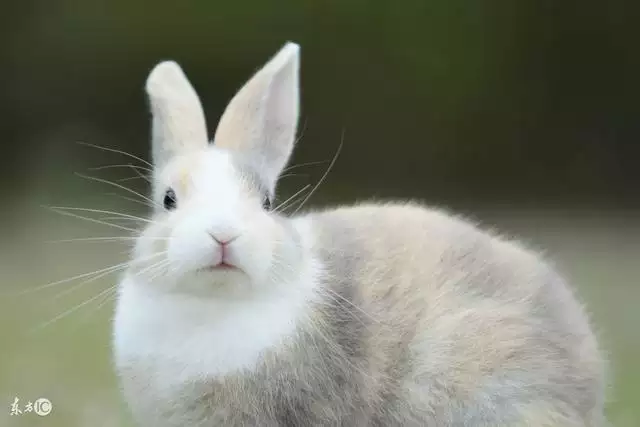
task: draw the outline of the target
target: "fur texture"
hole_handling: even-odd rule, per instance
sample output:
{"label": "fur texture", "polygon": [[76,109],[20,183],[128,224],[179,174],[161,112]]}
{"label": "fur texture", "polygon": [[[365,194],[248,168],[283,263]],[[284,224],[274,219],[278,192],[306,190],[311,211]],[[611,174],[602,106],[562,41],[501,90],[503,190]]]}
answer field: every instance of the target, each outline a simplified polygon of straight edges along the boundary
{"label": "fur texture", "polygon": [[[263,208],[262,201],[273,196],[279,174],[287,163],[293,147],[298,116],[298,46],[289,42],[235,96],[222,118],[212,145],[201,131],[204,120],[197,96],[176,64],[160,63],[147,82],[154,115],[154,153],[158,153],[153,196],[160,205],[169,188],[176,194],[176,209],[156,208],[151,225],[141,232],[134,251],[132,267],[121,282],[114,327],[114,355],[126,399],[141,427],[261,426],[476,426],[603,427],[604,363],[586,314],[569,287],[540,257],[514,242],[478,229],[460,218],[413,203],[362,204],[309,213],[293,218]],[[238,268],[214,268],[221,258]]]}

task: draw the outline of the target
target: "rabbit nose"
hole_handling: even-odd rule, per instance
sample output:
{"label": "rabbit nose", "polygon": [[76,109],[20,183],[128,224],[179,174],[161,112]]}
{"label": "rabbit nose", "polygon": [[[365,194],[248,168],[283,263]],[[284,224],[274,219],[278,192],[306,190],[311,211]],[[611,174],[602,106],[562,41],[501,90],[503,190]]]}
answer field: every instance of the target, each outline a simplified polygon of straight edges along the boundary
{"label": "rabbit nose", "polygon": [[223,233],[218,233],[208,232],[208,233],[212,239],[222,246],[228,245],[239,237],[238,235],[231,235]]}

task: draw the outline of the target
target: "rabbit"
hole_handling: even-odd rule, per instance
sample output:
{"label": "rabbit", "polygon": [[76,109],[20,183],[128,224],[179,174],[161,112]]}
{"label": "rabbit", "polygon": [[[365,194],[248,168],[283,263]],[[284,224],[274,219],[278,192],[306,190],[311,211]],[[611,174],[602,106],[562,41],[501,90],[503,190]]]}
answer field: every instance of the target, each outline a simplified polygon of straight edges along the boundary
{"label": "rabbit", "polygon": [[152,217],[136,237],[130,266],[120,280],[113,326],[113,357],[122,393],[137,424],[146,427],[260,426],[420,426],[445,427],[478,426],[594,427],[605,425],[606,362],[584,305],[547,259],[521,244],[442,209],[432,209],[417,201],[362,202],[288,216],[273,207],[278,178],[289,161],[295,144],[300,106],[300,45],[288,41],[254,74],[229,102],[210,141],[200,99],[179,64],[169,59],[156,64],[145,83],[152,117]]}

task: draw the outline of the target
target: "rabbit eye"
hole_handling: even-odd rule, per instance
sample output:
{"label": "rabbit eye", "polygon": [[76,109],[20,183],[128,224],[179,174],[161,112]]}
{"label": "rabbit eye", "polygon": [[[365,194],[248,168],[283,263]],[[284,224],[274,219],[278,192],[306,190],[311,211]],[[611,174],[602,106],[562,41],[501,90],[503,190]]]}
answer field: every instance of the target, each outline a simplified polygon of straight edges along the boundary
{"label": "rabbit eye", "polygon": [[265,196],[263,200],[262,205],[263,209],[269,211],[272,209],[272,203],[271,199],[267,196]]}
{"label": "rabbit eye", "polygon": [[175,194],[174,190],[170,189],[168,189],[165,193],[163,201],[164,208],[168,210],[172,210],[176,208],[177,202],[176,194]]}

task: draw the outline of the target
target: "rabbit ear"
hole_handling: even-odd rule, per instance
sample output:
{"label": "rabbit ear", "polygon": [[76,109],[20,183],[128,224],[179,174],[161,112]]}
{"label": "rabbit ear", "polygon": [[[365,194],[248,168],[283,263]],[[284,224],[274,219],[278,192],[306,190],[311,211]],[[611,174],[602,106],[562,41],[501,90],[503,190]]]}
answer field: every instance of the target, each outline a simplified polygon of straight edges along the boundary
{"label": "rabbit ear", "polygon": [[214,137],[214,144],[238,153],[255,166],[260,177],[271,192],[273,192],[279,175],[289,159],[292,151],[295,138],[299,112],[299,45],[289,42],[284,45],[238,92],[230,102],[221,118]]}
{"label": "rabbit ear", "polygon": [[152,117],[152,149],[153,161],[156,166],[161,166],[176,154],[194,149],[206,147],[208,140],[205,117],[199,98],[179,65],[173,61],[165,61],[158,64],[151,72],[146,82],[146,91],[149,98]]}

